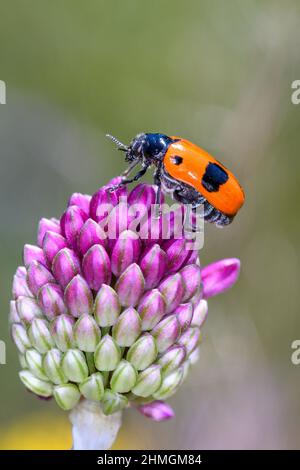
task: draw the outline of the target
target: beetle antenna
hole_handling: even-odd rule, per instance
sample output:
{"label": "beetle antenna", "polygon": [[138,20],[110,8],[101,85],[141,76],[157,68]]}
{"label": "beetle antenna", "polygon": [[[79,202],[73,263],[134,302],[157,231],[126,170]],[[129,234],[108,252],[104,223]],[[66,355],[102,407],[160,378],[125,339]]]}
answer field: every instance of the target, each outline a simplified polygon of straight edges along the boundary
{"label": "beetle antenna", "polygon": [[127,146],[121,142],[115,137],[109,134],[106,134],[106,137],[110,139],[112,142],[116,144],[119,149],[119,150],[123,151],[127,151],[128,150],[128,146]]}

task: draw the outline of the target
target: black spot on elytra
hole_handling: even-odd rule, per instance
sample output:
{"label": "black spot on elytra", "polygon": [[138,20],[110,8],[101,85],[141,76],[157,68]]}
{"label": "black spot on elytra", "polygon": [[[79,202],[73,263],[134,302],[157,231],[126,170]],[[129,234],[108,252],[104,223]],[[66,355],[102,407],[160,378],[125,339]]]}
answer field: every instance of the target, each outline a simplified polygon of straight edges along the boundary
{"label": "black spot on elytra", "polygon": [[178,165],[182,164],[183,160],[184,159],[180,156],[177,155],[173,156],[172,155],[172,160],[174,164],[178,166]]}
{"label": "black spot on elytra", "polygon": [[225,184],[228,179],[228,175],[226,171],[221,168],[218,164],[213,163],[209,163],[206,168],[205,173],[202,178],[201,182],[205,189],[209,192],[217,192],[219,189],[220,185]]}

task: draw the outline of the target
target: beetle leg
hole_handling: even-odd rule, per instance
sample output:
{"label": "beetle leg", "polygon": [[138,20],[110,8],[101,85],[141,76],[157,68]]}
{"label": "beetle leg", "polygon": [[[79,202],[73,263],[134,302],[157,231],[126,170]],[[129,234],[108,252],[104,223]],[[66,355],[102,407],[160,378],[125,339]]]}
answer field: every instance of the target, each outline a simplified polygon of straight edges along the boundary
{"label": "beetle leg", "polygon": [[159,165],[156,170],[154,176],[154,182],[157,187],[157,189],[155,199],[155,218],[158,219],[160,218],[162,214],[161,205],[161,165]]}
{"label": "beetle leg", "polygon": [[123,177],[127,177],[136,166],[139,162],[139,160],[135,160],[131,165],[129,165],[127,169],[123,172],[121,176]]}
{"label": "beetle leg", "polygon": [[113,192],[122,187],[126,185],[139,180],[146,172],[148,168],[148,165],[147,165],[143,167],[142,167],[140,171],[132,178],[130,179],[126,179],[122,180],[119,184],[112,186],[108,189],[110,191],[108,192]]}

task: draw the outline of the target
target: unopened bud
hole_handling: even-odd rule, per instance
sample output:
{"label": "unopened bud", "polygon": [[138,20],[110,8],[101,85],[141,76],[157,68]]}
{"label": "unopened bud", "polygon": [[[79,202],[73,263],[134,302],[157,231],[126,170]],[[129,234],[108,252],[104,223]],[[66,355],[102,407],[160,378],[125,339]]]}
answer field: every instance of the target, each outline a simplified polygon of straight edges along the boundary
{"label": "unopened bud", "polygon": [[154,394],[156,390],[160,388],[162,380],[161,369],[160,365],[153,365],[139,373],[136,385],[132,390],[135,395],[143,397],[147,397]]}
{"label": "unopened bud", "polygon": [[80,350],[76,349],[69,349],[65,354],[62,360],[62,368],[64,373],[68,379],[72,382],[80,383],[88,377],[89,373],[88,368],[84,354]]}
{"label": "unopened bud", "polygon": [[119,347],[113,338],[109,335],[105,335],[101,340],[96,349],[94,355],[94,360],[96,368],[100,371],[110,371],[115,369],[120,361],[121,357],[121,351]]}
{"label": "unopened bud", "polygon": [[79,386],[80,391],[84,397],[88,400],[95,401],[101,401],[103,397],[104,393],[104,387],[103,380],[102,376],[100,372],[95,372],[97,373],[94,373],[82,382]]}
{"label": "unopened bud", "polygon": [[155,360],[157,356],[157,349],[155,340],[151,334],[146,333],[142,336],[132,345],[128,351],[126,359],[138,370],[143,370],[150,366]]}
{"label": "unopened bud", "polygon": [[26,387],[27,388],[34,393],[42,397],[49,397],[52,395],[53,389],[52,385],[48,382],[42,380],[38,378],[31,372],[27,370],[22,370],[19,374],[21,380]]}
{"label": "unopened bud", "polygon": [[54,389],[54,397],[57,403],[62,409],[66,411],[71,409],[75,407],[75,406],[78,402],[80,398],[80,393],[77,386],[74,384],[65,384],[63,385],[57,385]]}

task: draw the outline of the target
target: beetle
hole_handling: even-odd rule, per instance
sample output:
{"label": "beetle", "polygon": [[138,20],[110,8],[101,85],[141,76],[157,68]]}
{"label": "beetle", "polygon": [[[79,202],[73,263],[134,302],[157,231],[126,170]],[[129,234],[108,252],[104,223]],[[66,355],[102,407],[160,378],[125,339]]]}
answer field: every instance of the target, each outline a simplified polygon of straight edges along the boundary
{"label": "beetle", "polygon": [[[175,136],[170,136],[160,133],[140,133],[127,146],[114,137],[107,133],[107,137],[113,141],[121,151],[125,152],[125,160],[129,165],[122,175],[123,179],[120,184],[110,187],[109,191],[114,191],[120,187],[139,180],[151,166],[155,166],[154,177],[154,183],[157,187],[155,203],[160,205],[161,191],[170,192],[175,200],[183,204],[190,204],[192,209],[196,209],[200,204],[204,204],[204,219],[217,225],[222,226],[230,224],[244,202],[244,192],[235,176],[223,165],[206,151],[189,141]],[[139,163],[142,167],[134,177],[128,179],[128,176]]]}

